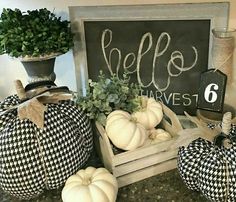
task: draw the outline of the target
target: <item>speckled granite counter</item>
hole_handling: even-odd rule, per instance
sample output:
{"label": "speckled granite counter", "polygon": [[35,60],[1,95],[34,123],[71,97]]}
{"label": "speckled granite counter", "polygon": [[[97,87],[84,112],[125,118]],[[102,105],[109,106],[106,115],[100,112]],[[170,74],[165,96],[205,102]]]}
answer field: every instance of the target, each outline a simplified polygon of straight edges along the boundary
{"label": "speckled granite counter", "polygon": [[[194,192],[188,189],[180,177],[177,170],[175,169],[152,177],[132,184],[121,188],[119,190],[117,198],[117,202],[178,202],[208,202],[199,192]],[[62,188],[56,190],[46,191],[38,197],[27,202],[62,202],[61,197],[61,192]],[[103,166],[100,160],[94,152],[93,152],[86,166],[84,167],[90,166],[99,167]],[[12,197],[5,193],[0,189],[0,202],[26,202],[26,201],[19,200]]]}
{"label": "speckled granite counter", "polygon": [[[173,170],[162,174],[149,178],[125,187],[119,189],[118,197],[116,202],[125,202],[123,201],[130,202],[170,202],[207,202],[207,200],[197,192],[192,191],[187,189],[178,174],[177,170]],[[30,202],[61,202],[61,188],[60,190],[47,191],[42,195],[34,200],[30,200]],[[20,202],[20,200],[14,199],[0,191],[0,202]]]}

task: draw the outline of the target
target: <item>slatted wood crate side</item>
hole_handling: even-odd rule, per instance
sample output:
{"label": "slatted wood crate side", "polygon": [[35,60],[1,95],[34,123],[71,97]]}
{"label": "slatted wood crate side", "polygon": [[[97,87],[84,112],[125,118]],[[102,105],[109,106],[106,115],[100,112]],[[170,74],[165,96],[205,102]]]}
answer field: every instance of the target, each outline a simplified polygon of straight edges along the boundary
{"label": "slatted wood crate side", "polygon": [[132,151],[129,151],[118,154],[114,156],[114,166],[126,163],[132,161],[142,158],[146,157],[146,156],[159,153],[164,151],[173,144],[174,144],[176,138],[171,139],[171,140],[154,144],[150,144],[136,149]]}
{"label": "slatted wood crate side", "polygon": [[96,127],[95,132],[96,133],[95,136],[94,140],[96,148],[96,150],[101,160],[102,160],[105,167],[106,168],[111,172],[113,173],[114,167],[114,154],[111,147],[110,142],[106,134],[105,135],[105,130],[102,125],[100,125],[97,121],[95,124]]}
{"label": "slatted wood crate side", "polygon": [[[103,147],[107,147],[107,151],[102,153],[104,154],[107,159],[112,159],[112,163],[114,167],[115,166],[139,159],[145,157],[145,156],[155,154],[164,151],[173,144],[174,144],[176,138],[172,138],[172,139],[167,141],[158,143],[156,144],[152,144],[137,148],[137,149],[131,151],[127,151],[114,155],[113,151],[112,150],[110,141],[107,135],[106,134],[105,129],[97,122],[96,121],[96,126],[99,132],[99,141],[102,146]],[[104,150],[104,148],[100,148],[103,150]]]}
{"label": "slatted wood crate side", "polygon": [[174,150],[162,152],[161,152],[151,155],[146,156],[143,158],[138,159],[127,163],[115,166],[113,170],[113,175],[117,177],[119,177],[128,173],[131,173],[139,170],[144,169],[151,166],[162,163],[171,159],[173,159],[177,157],[178,150]]}
{"label": "slatted wood crate side", "polygon": [[118,185],[120,187],[122,187],[136,182],[142,180],[159,174],[176,168],[177,167],[177,163],[176,159],[172,159],[159,164],[148,167],[147,167],[144,169],[139,170],[119,177],[117,177]]}

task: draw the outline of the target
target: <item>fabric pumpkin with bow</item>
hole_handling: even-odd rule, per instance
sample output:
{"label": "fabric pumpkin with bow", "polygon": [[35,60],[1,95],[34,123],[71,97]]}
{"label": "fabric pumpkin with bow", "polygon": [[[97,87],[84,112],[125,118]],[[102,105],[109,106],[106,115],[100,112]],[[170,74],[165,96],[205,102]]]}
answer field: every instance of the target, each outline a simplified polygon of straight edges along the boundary
{"label": "fabric pumpkin with bow", "polygon": [[[40,128],[34,123],[28,119],[20,119],[17,113],[17,108],[12,107],[23,103],[17,95],[13,95],[6,98],[0,104],[0,112],[7,112],[1,113],[0,120],[0,185],[3,190],[18,198],[25,199],[29,199],[37,196],[45,189],[56,189],[63,185],[67,178],[74,173],[84,165],[89,157],[93,146],[93,140],[91,127],[90,123],[85,114],[81,111],[70,101],[61,101],[58,103],[53,103],[43,104],[47,107],[44,113],[44,127]],[[12,108],[11,111],[7,109]]]}
{"label": "fabric pumpkin with bow", "polygon": [[[186,147],[180,147],[178,154],[178,162],[177,167],[182,178],[187,186],[191,189],[197,191],[201,191],[205,197],[213,201],[221,202],[225,201],[230,202],[236,200],[236,157],[236,143],[234,139],[236,136],[236,125],[232,124],[229,133],[229,135],[225,135],[225,133],[221,133],[215,137],[214,141],[209,141],[202,138],[199,138],[193,141]],[[216,126],[210,126],[213,128]],[[228,144],[222,144],[223,142]]]}

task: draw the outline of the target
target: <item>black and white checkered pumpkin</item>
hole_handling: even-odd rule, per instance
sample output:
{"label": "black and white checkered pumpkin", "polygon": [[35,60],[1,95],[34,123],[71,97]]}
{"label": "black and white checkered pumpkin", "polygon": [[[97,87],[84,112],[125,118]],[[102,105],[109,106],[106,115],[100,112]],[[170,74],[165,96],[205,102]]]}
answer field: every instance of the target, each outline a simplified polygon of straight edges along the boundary
{"label": "black and white checkered pumpkin", "polygon": [[[67,178],[81,168],[89,158],[93,143],[91,127],[90,123],[85,114],[70,102],[63,101],[58,104],[47,104],[47,110],[44,115],[44,128],[40,129],[33,123],[27,119],[21,120],[17,117],[17,110],[15,109],[7,113],[0,116],[0,185],[3,190],[16,197],[23,199],[30,199],[42,193],[44,189],[56,189],[63,185]],[[8,96],[0,105],[0,112],[5,110],[8,106],[16,105],[20,103],[18,96]]]}
{"label": "black and white checkered pumpkin", "polygon": [[236,126],[231,124],[231,131],[227,137],[231,146],[227,147],[223,145],[217,145],[214,143],[201,138],[199,138],[193,141],[186,147],[180,147],[178,154],[178,163],[177,165],[180,175],[188,187],[189,188],[196,191],[201,191],[205,196],[207,198],[212,201],[222,202],[224,201],[231,202],[236,201],[236,144],[235,140],[236,134]]}

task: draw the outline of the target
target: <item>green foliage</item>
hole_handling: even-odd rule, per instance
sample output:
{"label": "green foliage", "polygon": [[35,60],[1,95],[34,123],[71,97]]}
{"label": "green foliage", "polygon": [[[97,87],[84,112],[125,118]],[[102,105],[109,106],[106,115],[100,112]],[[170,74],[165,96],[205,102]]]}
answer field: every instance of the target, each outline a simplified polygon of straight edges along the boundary
{"label": "green foliage", "polygon": [[54,13],[51,12],[45,8],[42,9],[22,12],[18,9],[13,10],[9,9],[3,9],[0,19],[0,54],[6,53],[13,57],[18,57],[31,56],[35,57],[52,53],[66,53],[73,45],[72,35],[70,27],[70,22],[65,20],[63,22],[60,17],[56,17]]}
{"label": "green foliage", "polygon": [[131,113],[140,109],[140,99],[138,95],[141,88],[136,84],[133,83],[129,84],[129,80],[126,74],[123,75],[123,79],[119,79],[116,75],[111,76],[111,78],[106,78],[104,74],[101,71],[97,83],[89,79],[89,85],[90,89],[88,91],[86,97],[77,97],[77,103],[79,107],[86,111],[88,118],[96,120],[105,125],[106,116],[114,110],[119,109],[124,110]]}

